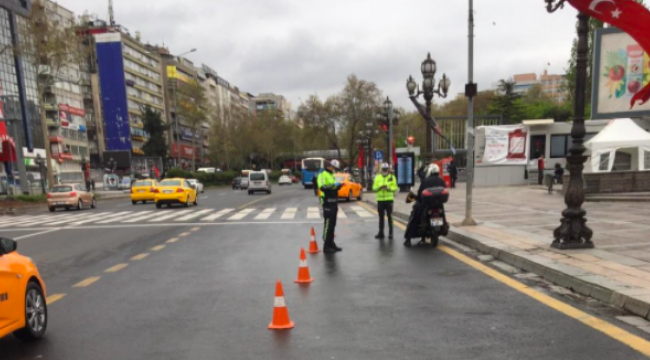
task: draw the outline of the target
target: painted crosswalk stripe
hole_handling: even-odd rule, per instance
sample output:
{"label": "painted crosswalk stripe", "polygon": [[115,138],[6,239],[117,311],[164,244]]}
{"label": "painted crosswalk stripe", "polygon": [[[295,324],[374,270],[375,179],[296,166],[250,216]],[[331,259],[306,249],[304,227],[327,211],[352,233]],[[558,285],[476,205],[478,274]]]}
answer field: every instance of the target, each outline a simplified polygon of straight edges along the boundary
{"label": "painted crosswalk stripe", "polygon": [[[132,211],[124,211],[126,212],[121,212],[113,214],[107,213],[102,218],[103,220],[107,220],[112,219],[116,217],[121,217],[132,213]],[[96,219],[86,219],[84,220],[71,223],[71,225],[79,225],[91,222],[96,221]]]}
{"label": "painted crosswalk stripe", "polygon": [[52,225],[56,225],[63,224],[76,221],[79,220],[88,218],[92,216],[96,215],[96,213],[92,213],[91,212],[84,214],[80,214],[76,216],[68,216],[68,218],[64,220],[57,221],[51,222],[50,221],[42,222],[42,224]]}
{"label": "painted crosswalk stripe", "polygon": [[198,217],[211,212],[214,210],[212,209],[206,209],[204,210],[196,211],[188,215],[179,218],[175,220],[177,221],[187,221]]}
{"label": "painted crosswalk stripe", "polygon": [[374,216],[371,214],[366,210],[362,207],[358,206],[351,206],[352,210],[354,210],[360,217],[365,218],[371,218]]}
{"label": "painted crosswalk stripe", "polygon": [[224,209],[222,210],[209,216],[202,218],[201,221],[213,221],[235,210],[236,209]]}
{"label": "painted crosswalk stripe", "polygon": [[63,219],[66,216],[60,215],[49,215],[51,216],[33,217],[30,219],[25,218],[19,221],[4,223],[0,225],[5,226],[27,227],[27,226],[44,224],[44,223]]}
{"label": "painted crosswalk stripe", "polygon": [[[156,212],[156,215],[160,215],[162,216],[157,217],[154,219],[149,220],[149,222],[161,222],[165,220],[177,217],[181,215],[185,215],[193,210],[182,210],[178,211],[170,210],[169,211],[161,212]],[[160,214],[168,214],[166,215],[162,215]],[[169,214],[166,213],[169,212]]]}
{"label": "painted crosswalk stripe", "polygon": [[321,218],[319,208],[317,207],[309,207],[308,209],[307,218],[310,219],[319,219]]}
{"label": "painted crosswalk stripe", "polygon": [[284,212],[281,217],[282,220],[289,220],[294,219],[297,211],[297,208],[287,208]]}
{"label": "painted crosswalk stripe", "polygon": [[133,216],[137,216],[136,217],[129,219],[121,221],[123,223],[133,223],[141,221],[148,220],[157,216],[159,213],[157,212],[141,215],[143,212],[142,213],[138,213]]}
{"label": "painted crosswalk stripe", "polygon": [[337,218],[347,218],[347,216],[345,212],[341,209],[338,209]]}
{"label": "painted crosswalk stripe", "polygon": [[58,217],[62,215],[42,215],[40,216],[17,216],[19,217],[8,216],[5,218],[0,218],[0,225],[11,224],[13,225],[22,223],[38,221],[52,217]]}
{"label": "painted crosswalk stripe", "polygon": [[250,208],[248,209],[244,209],[227,219],[230,220],[240,220],[242,219],[255,210],[256,209]]}
{"label": "painted crosswalk stripe", "polygon": [[[104,219],[108,216],[109,216],[115,213],[109,212],[106,212],[102,213],[97,213],[93,216],[85,217],[81,222],[89,222],[96,221]],[[81,221],[74,221],[69,223],[69,225],[75,225],[76,222],[80,222]]]}
{"label": "painted crosswalk stripe", "polygon": [[276,209],[274,208],[268,208],[266,209],[265,209],[259,214],[255,217],[255,220],[266,220],[274,213]]}
{"label": "painted crosswalk stripe", "polygon": [[101,221],[97,221],[96,224],[105,224],[123,221],[124,220],[126,220],[135,216],[139,216],[143,214],[151,213],[153,211],[144,211],[135,213],[130,212],[127,214],[118,215],[114,216],[110,216],[109,218],[104,219]]}

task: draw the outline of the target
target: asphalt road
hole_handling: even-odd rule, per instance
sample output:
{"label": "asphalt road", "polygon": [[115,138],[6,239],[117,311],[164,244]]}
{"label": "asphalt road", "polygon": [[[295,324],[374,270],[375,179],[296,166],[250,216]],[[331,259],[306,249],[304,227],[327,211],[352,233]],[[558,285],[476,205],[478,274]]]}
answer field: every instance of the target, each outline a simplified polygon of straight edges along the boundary
{"label": "asphalt road", "polygon": [[[323,222],[313,208],[318,206],[311,190],[276,186],[272,195],[249,196],[245,191],[209,190],[201,196],[199,207],[156,210],[153,204],[132,206],[129,200],[101,202],[98,209],[79,212],[37,213],[32,218],[0,219],[0,235],[17,238],[19,251],[35,260],[47,283],[48,295],[65,295],[49,306],[50,323],[44,340],[24,344],[11,337],[0,339],[0,359],[307,359],[632,359],[645,358],[630,347],[498,281],[439,250],[402,247],[400,229],[394,242],[374,240],[377,224],[374,215],[353,204],[340,204],[346,217],[340,219],[336,234],[343,253],[308,255],[308,262],[315,281],[308,286],[295,285],[301,245],[307,247],[312,225],[320,236]],[[281,278],[294,330],[279,332],[266,329],[272,316],[275,281]],[[615,320],[582,307],[581,303],[568,303],[610,323]],[[647,339],[643,333],[619,323],[614,324]]]}

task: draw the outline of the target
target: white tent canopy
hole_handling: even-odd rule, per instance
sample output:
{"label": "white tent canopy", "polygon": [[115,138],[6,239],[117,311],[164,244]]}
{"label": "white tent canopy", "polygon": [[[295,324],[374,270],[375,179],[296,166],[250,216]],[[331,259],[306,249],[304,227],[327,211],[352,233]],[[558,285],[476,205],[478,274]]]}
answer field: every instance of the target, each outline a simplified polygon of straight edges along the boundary
{"label": "white tent canopy", "polygon": [[617,152],[619,150],[619,157],[623,153],[628,154],[631,160],[631,165],[633,170],[650,170],[650,161],[646,162],[645,157],[650,158],[650,134],[640,127],[631,119],[626,118],[624,119],[614,119],[602,130],[598,134],[585,144],[586,148],[591,152],[590,170],[593,172],[611,172],[613,168]]}

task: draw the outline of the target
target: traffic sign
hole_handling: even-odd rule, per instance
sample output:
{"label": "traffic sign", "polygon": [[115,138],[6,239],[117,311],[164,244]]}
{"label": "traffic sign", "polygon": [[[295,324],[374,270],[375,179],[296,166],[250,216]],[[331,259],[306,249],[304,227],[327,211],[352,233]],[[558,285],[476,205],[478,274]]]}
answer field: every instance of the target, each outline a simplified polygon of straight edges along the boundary
{"label": "traffic sign", "polygon": [[383,160],[383,151],[379,150],[376,150],[375,153],[374,158],[379,161]]}

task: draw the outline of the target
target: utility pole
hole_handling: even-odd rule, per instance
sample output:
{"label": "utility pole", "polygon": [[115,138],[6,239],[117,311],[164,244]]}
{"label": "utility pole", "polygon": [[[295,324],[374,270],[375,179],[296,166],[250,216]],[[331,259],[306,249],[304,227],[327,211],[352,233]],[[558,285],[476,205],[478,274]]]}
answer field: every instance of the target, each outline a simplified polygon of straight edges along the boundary
{"label": "utility pole", "polygon": [[467,177],[466,190],[466,213],[465,218],[462,224],[466,226],[476,225],[472,213],[472,201],[474,178],[474,147],[475,143],[474,138],[474,103],[473,99],[477,92],[477,85],[473,83],[473,75],[474,27],[473,0],[469,0],[469,15],[468,28],[469,32],[468,39],[468,83],[466,86],[466,97],[468,97],[468,114],[466,130],[467,145],[466,164]]}

